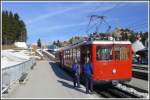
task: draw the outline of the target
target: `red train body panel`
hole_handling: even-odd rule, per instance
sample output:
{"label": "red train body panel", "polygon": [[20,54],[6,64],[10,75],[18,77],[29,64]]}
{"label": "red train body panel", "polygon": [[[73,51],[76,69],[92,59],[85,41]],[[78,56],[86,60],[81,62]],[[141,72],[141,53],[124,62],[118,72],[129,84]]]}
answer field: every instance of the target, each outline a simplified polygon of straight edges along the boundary
{"label": "red train body panel", "polygon": [[59,55],[61,66],[70,69],[73,62],[73,59],[77,58],[80,64],[80,70],[81,68],[80,74],[82,77],[82,69],[83,65],[85,62],[86,57],[89,57],[93,66],[93,80],[96,81],[103,81],[122,80],[131,80],[132,76],[132,52],[131,43],[128,41],[88,41],[80,43],[79,43],[63,49],[60,52],[60,57]]}

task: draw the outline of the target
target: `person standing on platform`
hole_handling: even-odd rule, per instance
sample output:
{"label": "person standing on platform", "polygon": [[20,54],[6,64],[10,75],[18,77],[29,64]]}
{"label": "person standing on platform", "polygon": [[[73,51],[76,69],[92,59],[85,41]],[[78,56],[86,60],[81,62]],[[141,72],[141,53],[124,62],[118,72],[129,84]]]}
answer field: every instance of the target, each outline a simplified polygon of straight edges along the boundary
{"label": "person standing on platform", "polygon": [[[83,66],[83,72],[85,80],[86,91],[87,95],[88,93],[92,92],[90,93],[93,93],[93,76],[92,78],[93,74],[93,67],[91,63],[90,64],[90,59],[88,58],[87,57],[86,62]],[[88,91],[90,90],[90,92]]]}
{"label": "person standing on platform", "polygon": [[[73,78],[74,88],[77,87],[80,87],[80,69],[79,64],[78,64],[76,59],[75,58],[73,65],[72,66]],[[77,83],[77,86],[76,85]]]}

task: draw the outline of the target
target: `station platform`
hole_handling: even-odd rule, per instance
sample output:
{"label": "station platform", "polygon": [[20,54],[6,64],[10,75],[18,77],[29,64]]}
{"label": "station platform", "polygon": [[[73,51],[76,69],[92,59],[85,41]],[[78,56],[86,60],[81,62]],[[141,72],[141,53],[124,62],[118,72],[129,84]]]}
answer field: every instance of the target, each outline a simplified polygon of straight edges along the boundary
{"label": "station platform", "polygon": [[37,61],[37,63],[33,70],[32,69],[24,83],[21,84],[17,83],[13,86],[10,89],[8,93],[8,94],[3,95],[3,98],[101,98],[96,94],[86,94],[85,92],[85,88],[82,84],[81,87],[82,88],[73,88],[73,84],[72,79],[68,74],[56,65],[53,61],[43,60],[41,61]]}
{"label": "station platform", "polygon": [[127,84],[132,86],[137,87],[144,90],[148,92],[149,87],[147,86],[149,85],[147,81],[141,79],[135,78],[133,77],[131,81],[128,83]]}

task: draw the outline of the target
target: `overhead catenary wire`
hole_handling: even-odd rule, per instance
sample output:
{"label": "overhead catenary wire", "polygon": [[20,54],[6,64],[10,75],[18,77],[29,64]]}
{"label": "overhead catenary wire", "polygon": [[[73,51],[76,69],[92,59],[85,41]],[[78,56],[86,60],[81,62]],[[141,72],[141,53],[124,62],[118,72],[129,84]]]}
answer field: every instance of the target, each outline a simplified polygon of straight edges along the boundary
{"label": "overhead catenary wire", "polygon": [[131,27],[127,27],[128,29],[133,30],[137,30],[143,28],[141,29],[146,28],[147,28],[148,31],[148,24],[146,23],[141,23],[143,24],[139,24],[135,26]]}
{"label": "overhead catenary wire", "polygon": [[139,23],[128,26],[129,28],[132,27],[138,27],[139,26],[149,24],[146,22],[141,22],[143,23]]}
{"label": "overhead catenary wire", "polygon": [[[99,22],[96,23],[94,21],[98,21],[94,18],[96,15],[93,14],[92,17],[90,16],[90,21],[87,23],[87,29],[86,26],[84,28],[79,28],[78,30],[84,30],[85,29],[86,31],[85,31],[86,34],[88,34],[89,31],[95,27],[97,26],[101,26],[99,25]],[[114,10],[113,9],[117,8],[119,5],[121,5],[121,3],[117,3],[115,6],[110,9],[109,9],[103,12],[102,15],[106,15],[107,13],[109,13]],[[135,22],[134,23],[131,23],[131,25],[130,24],[129,25],[127,23],[128,27],[126,28],[133,29],[133,27],[135,28],[135,27],[140,27],[140,26],[136,25],[137,21],[134,20]],[[112,26],[109,25],[106,20],[105,22],[102,22],[105,23],[106,25],[108,25],[108,28],[106,32],[110,31],[112,29]],[[93,12],[98,12],[99,6],[96,7],[93,11]],[[93,25],[92,24],[93,24]],[[91,26],[92,25],[92,26]]]}
{"label": "overhead catenary wire", "polygon": [[[138,25],[141,24],[146,23],[146,19],[142,19],[142,21],[140,20],[135,20],[137,21],[134,20],[133,22],[129,21],[126,22],[132,22],[127,24],[126,24],[120,27],[123,27],[130,28]],[[139,21],[140,21],[140,22],[139,23]],[[143,21],[144,21],[145,22],[143,22]],[[142,23],[141,23],[141,22],[142,22]]]}
{"label": "overhead catenary wire", "polygon": [[108,10],[102,13],[102,15],[104,15],[109,12],[110,12],[114,9],[118,7],[121,3],[117,3],[115,6]]}
{"label": "overhead catenary wire", "polygon": [[[137,20],[133,19],[129,20],[131,21],[125,21],[130,23],[125,24],[126,26],[130,26],[134,24],[137,24],[137,22],[142,22],[148,20],[145,18],[143,19],[139,19]],[[132,23],[131,20],[133,21]]]}
{"label": "overhead catenary wire", "polygon": [[[115,6],[108,10],[107,10],[100,15],[105,15],[106,13],[111,12],[114,8],[118,7],[121,3],[117,3]],[[90,20],[87,26],[87,27],[86,33],[88,34],[89,29],[90,31],[89,26],[90,26],[91,22],[93,19],[93,17],[96,17],[98,15],[92,15],[90,18]],[[104,21],[108,26],[108,28],[106,32],[108,32],[111,28],[111,26],[105,21]],[[92,28],[98,24],[99,23],[96,23],[91,27],[90,28]],[[100,9],[98,8],[94,10]],[[101,21],[101,23],[102,23],[102,22]]]}
{"label": "overhead catenary wire", "polygon": [[143,29],[145,29],[143,28],[147,29],[149,28],[145,26],[141,26],[137,28],[132,28],[132,30],[136,30]]}
{"label": "overhead catenary wire", "polygon": [[148,27],[145,25],[141,25],[141,26],[129,28],[132,29],[137,29],[143,27]]}
{"label": "overhead catenary wire", "polygon": [[99,29],[98,26],[99,28],[101,24],[106,24],[108,27],[106,31],[107,34],[110,30],[111,29],[111,25],[105,20],[106,18],[106,16],[103,16],[95,15],[90,17],[95,17],[95,20],[98,20],[97,23],[96,23],[89,28],[88,27],[86,32],[87,34],[89,30],[91,30],[95,25],[96,29],[96,33],[97,33]]}

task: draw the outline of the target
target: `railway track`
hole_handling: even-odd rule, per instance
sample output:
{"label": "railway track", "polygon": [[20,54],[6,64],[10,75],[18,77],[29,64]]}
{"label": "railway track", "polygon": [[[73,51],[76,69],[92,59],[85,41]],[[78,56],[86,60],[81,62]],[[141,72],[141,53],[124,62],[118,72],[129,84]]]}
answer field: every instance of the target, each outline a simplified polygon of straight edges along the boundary
{"label": "railway track", "polygon": [[133,77],[144,80],[147,80],[148,82],[148,77],[149,71],[148,73],[149,68],[148,65],[132,64],[132,67]]}
{"label": "railway track", "polygon": [[144,70],[134,69],[132,69],[133,77],[144,80],[147,80],[148,82],[148,73],[149,75],[148,71]]}
{"label": "railway track", "polygon": [[105,98],[146,98],[148,94],[149,93],[144,93],[136,91],[134,88],[130,88],[125,86],[126,85],[119,84],[119,86],[117,86],[111,87],[113,86],[106,87],[98,86],[94,87],[95,92],[96,92],[101,96]]}
{"label": "railway track", "polygon": [[136,64],[132,64],[132,66],[134,69],[147,70],[148,72],[148,65],[144,65]]}

